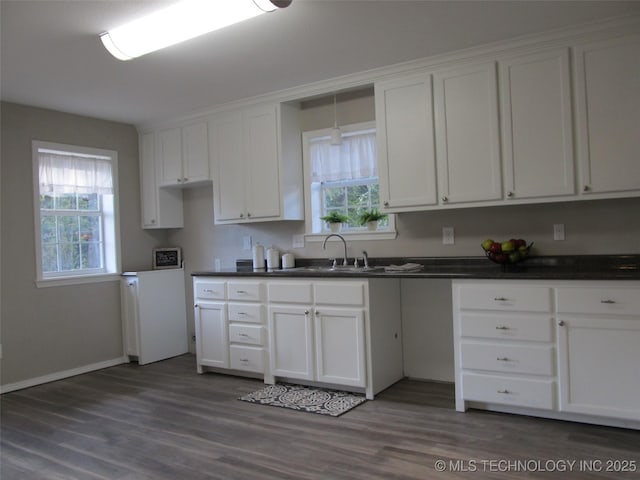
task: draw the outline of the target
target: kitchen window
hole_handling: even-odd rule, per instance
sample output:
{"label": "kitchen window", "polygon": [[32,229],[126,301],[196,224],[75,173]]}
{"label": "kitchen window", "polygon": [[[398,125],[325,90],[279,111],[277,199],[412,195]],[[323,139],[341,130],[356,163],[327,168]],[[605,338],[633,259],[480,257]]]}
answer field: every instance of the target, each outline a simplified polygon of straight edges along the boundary
{"label": "kitchen window", "polygon": [[341,227],[340,233],[351,238],[395,238],[395,227],[393,214],[378,223],[378,230],[372,231],[359,224],[358,219],[363,210],[380,209],[378,170],[376,152],[376,139],[375,122],[364,123],[342,126],[342,145],[331,145],[331,129],[303,132],[304,154],[306,227],[307,237],[313,240],[314,235],[319,239],[330,233],[329,226],[320,218],[333,212],[339,213],[349,218]]}
{"label": "kitchen window", "polygon": [[117,219],[117,153],[112,151],[33,141],[34,169],[34,195],[37,269],[37,286],[68,284],[107,280],[119,273],[119,251],[117,239],[118,224]]}

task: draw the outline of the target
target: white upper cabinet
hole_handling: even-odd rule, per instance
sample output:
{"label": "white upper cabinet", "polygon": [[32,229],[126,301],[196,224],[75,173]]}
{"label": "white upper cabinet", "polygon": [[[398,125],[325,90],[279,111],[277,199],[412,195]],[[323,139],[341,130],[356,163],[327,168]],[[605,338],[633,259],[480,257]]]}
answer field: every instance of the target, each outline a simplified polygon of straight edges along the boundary
{"label": "white upper cabinet", "polygon": [[375,83],[375,98],[381,202],[386,212],[420,210],[437,203],[435,160],[435,149],[433,123],[432,79],[429,73],[425,73]]}
{"label": "white upper cabinet", "polygon": [[495,61],[481,64],[457,67],[434,73],[435,122],[439,199],[441,204],[498,200],[502,197],[499,129],[496,66]]}
{"label": "white upper cabinet", "polygon": [[158,132],[158,146],[157,157],[159,161],[160,175],[160,186],[195,186],[200,185],[210,180],[208,150],[208,134],[206,122],[199,122],[185,127],[163,130]]}
{"label": "white upper cabinet", "polygon": [[499,61],[503,153],[505,198],[512,199],[543,197],[575,194],[575,184],[569,53],[568,47],[516,56]]}
{"label": "white upper cabinet", "polygon": [[239,223],[278,220],[303,220],[303,204],[301,140],[296,108],[288,105],[271,104],[222,113],[211,118],[209,125],[211,163],[214,174],[214,214],[216,223]]}
{"label": "white upper cabinet", "polygon": [[175,189],[162,189],[157,186],[158,182],[159,168],[157,164],[156,149],[157,137],[154,133],[140,135],[140,166],[141,200],[142,227],[146,229],[165,228],[183,228],[183,212],[182,191]]}
{"label": "white upper cabinet", "polygon": [[575,73],[578,151],[581,168],[581,191],[586,194],[595,193],[640,191],[640,35],[631,36],[579,45],[575,50]]}

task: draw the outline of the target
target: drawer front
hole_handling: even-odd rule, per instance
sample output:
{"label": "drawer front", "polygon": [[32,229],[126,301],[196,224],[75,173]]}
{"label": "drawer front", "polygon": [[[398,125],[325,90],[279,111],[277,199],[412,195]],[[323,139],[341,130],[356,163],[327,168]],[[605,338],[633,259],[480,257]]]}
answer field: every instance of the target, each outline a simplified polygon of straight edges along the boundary
{"label": "drawer front", "polygon": [[314,296],[316,304],[338,305],[359,306],[364,305],[365,299],[365,288],[366,284],[363,282],[329,282],[325,283],[316,283],[314,286]]}
{"label": "drawer front", "polygon": [[555,376],[555,351],[552,346],[542,345],[531,346],[527,345],[513,345],[494,343],[461,342],[460,359],[462,369],[486,370],[491,371],[524,374]]}
{"label": "drawer front", "polygon": [[554,333],[553,319],[549,316],[532,316],[509,314],[479,314],[462,312],[460,316],[460,336],[465,337],[475,337],[506,340],[516,340],[550,342],[554,339]]}
{"label": "drawer front", "polygon": [[202,299],[225,300],[225,282],[196,282],[195,285],[195,295],[197,299]]}
{"label": "drawer front", "polygon": [[230,368],[233,369],[253,372],[258,373],[264,373],[264,349],[259,347],[253,347],[234,345],[230,345]]}
{"label": "drawer front", "polygon": [[254,301],[259,302],[263,301],[263,283],[253,282],[231,282],[227,282],[227,297],[229,300],[250,301]]}
{"label": "drawer front", "polygon": [[241,325],[231,324],[229,327],[229,341],[239,343],[254,345],[264,345],[264,331],[263,327],[255,325]]}
{"label": "drawer front", "polygon": [[555,382],[551,380],[537,380],[523,379],[504,376],[463,373],[461,381],[462,385],[462,393],[464,400],[537,408],[550,410],[555,408]]}
{"label": "drawer front", "polygon": [[265,315],[265,309],[263,305],[253,303],[228,303],[228,317],[230,322],[242,322],[262,324],[264,323]]}
{"label": "drawer front", "polygon": [[505,311],[515,311],[548,312],[552,311],[552,291],[550,288],[533,286],[529,287],[515,287],[496,285],[490,286],[464,286],[460,288],[460,305],[462,309],[494,310]]}
{"label": "drawer front", "polygon": [[312,284],[309,282],[277,282],[268,284],[268,296],[269,302],[291,303],[308,304],[312,303]]}
{"label": "drawer front", "polygon": [[576,288],[557,288],[557,303],[558,311],[562,313],[573,313],[607,315],[631,315],[640,316],[640,288],[621,287],[617,288],[586,288],[582,287]]}

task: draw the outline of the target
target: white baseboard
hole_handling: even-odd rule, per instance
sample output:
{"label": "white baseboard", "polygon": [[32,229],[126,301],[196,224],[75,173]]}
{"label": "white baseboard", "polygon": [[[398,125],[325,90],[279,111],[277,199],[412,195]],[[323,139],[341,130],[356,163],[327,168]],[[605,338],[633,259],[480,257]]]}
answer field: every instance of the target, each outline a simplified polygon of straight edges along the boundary
{"label": "white baseboard", "polygon": [[112,359],[68,370],[58,372],[10,384],[0,385],[0,394],[2,394],[58,380],[118,365],[129,362],[128,356],[123,356]]}

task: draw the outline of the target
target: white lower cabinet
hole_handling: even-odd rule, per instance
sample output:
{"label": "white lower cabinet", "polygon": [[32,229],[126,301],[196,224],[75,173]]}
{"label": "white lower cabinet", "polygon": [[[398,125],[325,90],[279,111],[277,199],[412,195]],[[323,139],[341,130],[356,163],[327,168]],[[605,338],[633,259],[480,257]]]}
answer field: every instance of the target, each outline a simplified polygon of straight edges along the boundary
{"label": "white lower cabinet", "polygon": [[379,281],[373,280],[324,280],[306,279],[296,280],[268,281],[268,322],[271,374],[288,380],[295,379],[363,390],[369,398],[402,378],[402,353],[400,329],[400,300],[399,281],[392,279]]}
{"label": "white lower cabinet", "polygon": [[468,407],[483,408],[636,428],[640,428],[640,348],[640,282],[629,281],[605,282],[577,281],[500,281],[458,280],[453,282],[455,368],[456,372],[456,409],[463,412]]}
{"label": "white lower cabinet", "polygon": [[227,325],[226,306],[224,302],[207,302],[199,301],[195,306],[195,317],[196,352],[197,358],[198,372],[202,374],[202,366],[225,368],[229,367],[228,342]]}
{"label": "white lower cabinet", "polygon": [[615,288],[561,288],[557,289],[558,315],[559,372],[560,387],[560,410],[568,412],[640,420],[640,296],[638,287],[626,287],[622,285]]}

